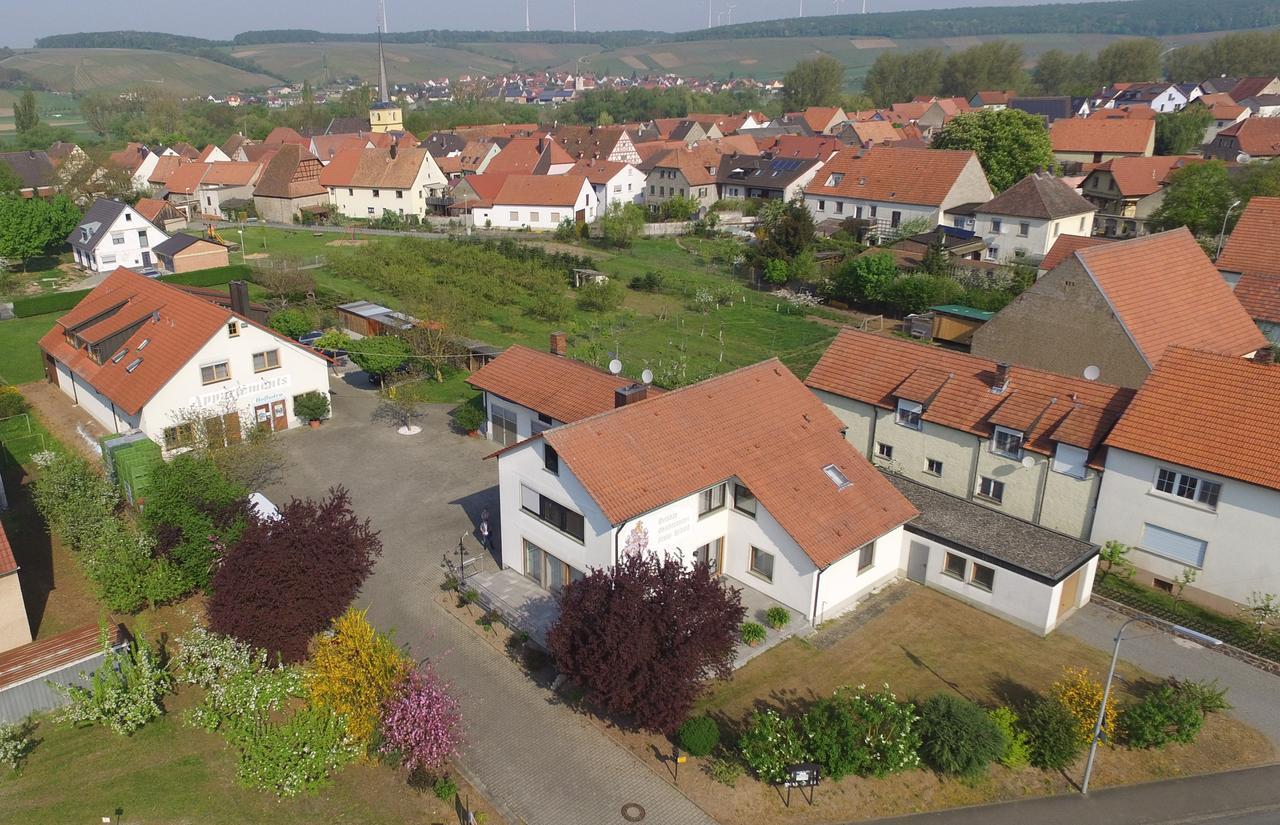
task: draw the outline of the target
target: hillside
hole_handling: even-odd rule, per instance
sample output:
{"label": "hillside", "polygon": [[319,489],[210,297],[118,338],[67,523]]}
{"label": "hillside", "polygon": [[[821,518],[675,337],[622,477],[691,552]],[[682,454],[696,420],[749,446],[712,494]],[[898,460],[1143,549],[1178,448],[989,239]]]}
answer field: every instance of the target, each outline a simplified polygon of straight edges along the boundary
{"label": "hillside", "polygon": [[0,68],[16,69],[52,90],[81,92],[91,90],[120,91],[143,86],[156,86],[177,95],[190,96],[266,87],[278,83],[276,79],[263,74],[246,71],[192,55],[150,50],[87,48],[57,48],[19,51],[0,62]]}
{"label": "hillside", "polygon": [[[293,82],[308,80],[315,84],[321,84],[337,78],[358,77],[376,82],[378,76],[377,47],[375,43],[341,42],[250,45],[235,47],[228,50],[232,57],[256,63],[265,70]],[[466,50],[420,44],[387,44],[384,49],[389,79],[392,83],[414,81],[440,77],[457,77],[463,74],[494,74],[510,70],[514,63]]]}

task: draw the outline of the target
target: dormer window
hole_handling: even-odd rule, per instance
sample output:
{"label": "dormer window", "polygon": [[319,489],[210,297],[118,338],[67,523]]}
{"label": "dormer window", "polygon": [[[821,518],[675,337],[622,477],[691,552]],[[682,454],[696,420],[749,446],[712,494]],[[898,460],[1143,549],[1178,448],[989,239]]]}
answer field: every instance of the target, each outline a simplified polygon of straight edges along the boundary
{"label": "dormer window", "polygon": [[991,445],[991,452],[1016,460],[1021,460],[1024,434],[1019,431],[997,426],[992,436]]}
{"label": "dormer window", "polygon": [[902,426],[917,430],[922,430],[922,417],[923,407],[921,403],[898,398],[896,412],[896,423]]}
{"label": "dormer window", "polygon": [[836,186],[840,185],[844,177],[843,173],[836,172],[829,175],[825,185],[828,186]]}

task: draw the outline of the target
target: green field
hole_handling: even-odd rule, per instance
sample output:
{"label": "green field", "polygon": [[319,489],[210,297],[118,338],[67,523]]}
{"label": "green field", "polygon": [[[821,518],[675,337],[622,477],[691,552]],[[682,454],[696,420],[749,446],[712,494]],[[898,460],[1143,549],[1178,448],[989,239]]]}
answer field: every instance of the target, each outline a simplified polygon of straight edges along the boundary
{"label": "green field", "polygon": [[[54,127],[64,127],[70,129],[78,137],[90,137],[93,133],[82,118],[75,100],[69,95],[40,91],[35,93],[37,98],[37,109],[41,122]],[[0,140],[13,136],[16,131],[14,123],[13,110],[14,104],[22,92],[8,89],[0,89]]]}
{"label": "green field", "polygon": [[63,312],[46,315],[0,321],[0,363],[0,382],[18,384],[39,380],[44,376],[41,355],[36,342],[54,325],[56,320]]}
{"label": "green field", "polygon": [[[266,69],[296,82],[307,80],[319,85],[335,79],[356,76],[373,82],[378,79],[377,46],[373,43],[326,43],[301,43],[238,47],[229,51],[232,56],[251,60]],[[444,77],[456,77],[463,74],[495,74],[511,70],[513,63],[464,50],[424,45],[387,44],[384,49],[389,81],[405,83]]]}
{"label": "green field", "polygon": [[[1030,61],[1051,47],[1074,51],[1096,51],[1121,37],[1116,35],[1047,33],[923,39],[824,37],[750,38],[656,43],[601,51],[597,45],[582,43],[469,43],[448,47],[420,44],[388,44],[385,48],[391,82],[409,82],[464,75],[493,75],[517,69],[556,69],[572,71],[581,67],[598,74],[623,75],[671,72],[692,77],[753,77],[764,81],[779,78],[797,61],[820,54],[832,55],[846,66],[849,86],[857,88],[877,55],[888,49],[909,50],[934,47],[954,52],[988,40],[1005,39],[1021,44]],[[121,90],[156,85],[181,96],[258,89],[279,83],[274,78],[187,55],[148,50],[59,48],[21,51],[1,62],[0,66],[25,71],[56,91]],[[296,83],[307,79],[318,85],[335,78],[358,77],[367,81],[377,81],[377,44],[370,42],[318,42],[250,45],[226,48],[228,54],[249,60]],[[1227,32],[1205,32],[1161,38],[1167,47],[1208,40]],[[5,126],[4,103],[0,101],[0,134]]]}
{"label": "green field", "polygon": [[53,90],[82,92],[90,90],[120,91],[141,87],[154,87],[182,96],[200,95],[266,87],[278,84],[277,80],[266,75],[249,72],[194,56],[158,51],[122,49],[42,49],[21,51],[0,62],[0,66],[25,72]]}

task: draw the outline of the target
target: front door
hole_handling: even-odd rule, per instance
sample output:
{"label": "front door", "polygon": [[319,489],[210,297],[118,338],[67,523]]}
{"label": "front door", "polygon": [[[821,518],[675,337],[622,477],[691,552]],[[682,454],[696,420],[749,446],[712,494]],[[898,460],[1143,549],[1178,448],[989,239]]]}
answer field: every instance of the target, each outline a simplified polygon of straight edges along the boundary
{"label": "front door", "polygon": [[152,264],[152,257],[150,251],[142,251],[142,262],[144,267],[150,267]]}
{"label": "front door", "polygon": [[272,411],[273,428],[276,432],[288,429],[286,403],[284,399],[280,399],[271,403]]}
{"label": "front door", "polygon": [[1058,617],[1059,621],[1075,608],[1079,597],[1080,583],[1083,573],[1082,567],[1066,579],[1063,584],[1058,605]]}
{"label": "front door", "polygon": [[907,566],[907,579],[923,584],[926,580],[929,554],[929,546],[918,542],[912,541],[909,546],[909,554]]}
{"label": "front door", "polygon": [[258,429],[263,430],[270,431],[272,427],[271,404],[263,404],[254,407],[254,424]]}

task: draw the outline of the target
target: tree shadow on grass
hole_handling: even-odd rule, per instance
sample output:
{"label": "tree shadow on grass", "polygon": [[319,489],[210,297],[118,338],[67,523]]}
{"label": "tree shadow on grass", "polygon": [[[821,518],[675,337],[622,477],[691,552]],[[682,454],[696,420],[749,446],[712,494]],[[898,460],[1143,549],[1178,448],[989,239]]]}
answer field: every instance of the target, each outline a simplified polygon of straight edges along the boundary
{"label": "tree shadow on grass", "polygon": [[1039,693],[1032,688],[1016,680],[1008,674],[1000,674],[992,677],[989,682],[989,690],[1001,704],[1016,709],[1026,708],[1039,698]]}
{"label": "tree shadow on grass", "polygon": [[904,646],[898,645],[904,654],[913,665],[927,671],[949,689],[971,701],[975,700],[960,688],[959,684],[947,678],[941,673],[935,669],[920,657],[913,653]]}

